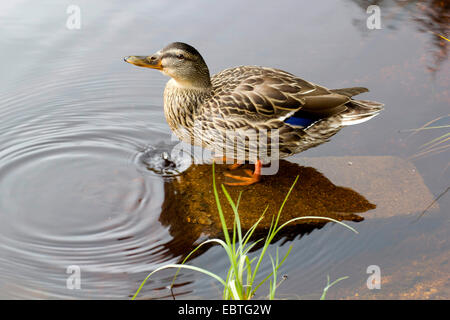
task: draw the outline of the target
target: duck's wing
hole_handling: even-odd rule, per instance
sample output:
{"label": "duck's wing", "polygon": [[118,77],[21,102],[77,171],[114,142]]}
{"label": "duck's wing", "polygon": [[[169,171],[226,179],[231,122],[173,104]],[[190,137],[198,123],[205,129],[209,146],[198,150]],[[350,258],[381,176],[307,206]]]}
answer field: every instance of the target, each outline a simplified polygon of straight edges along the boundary
{"label": "duck's wing", "polygon": [[251,123],[266,123],[282,121],[301,110],[317,117],[323,117],[341,112],[347,109],[345,105],[351,98],[338,92],[334,92],[326,88],[301,79],[285,71],[269,68],[245,66],[225,70],[212,77],[213,96],[208,102],[207,108],[215,115],[220,115],[229,119],[242,119]]}

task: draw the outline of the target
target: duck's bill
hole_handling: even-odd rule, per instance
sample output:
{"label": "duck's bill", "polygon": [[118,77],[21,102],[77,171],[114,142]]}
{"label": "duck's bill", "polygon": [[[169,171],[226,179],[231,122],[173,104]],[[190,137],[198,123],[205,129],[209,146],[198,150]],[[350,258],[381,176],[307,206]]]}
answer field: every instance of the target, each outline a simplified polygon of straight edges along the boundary
{"label": "duck's bill", "polygon": [[153,57],[141,56],[129,56],[124,58],[124,61],[137,66],[151,68],[159,70],[162,70],[161,59],[154,59]]}

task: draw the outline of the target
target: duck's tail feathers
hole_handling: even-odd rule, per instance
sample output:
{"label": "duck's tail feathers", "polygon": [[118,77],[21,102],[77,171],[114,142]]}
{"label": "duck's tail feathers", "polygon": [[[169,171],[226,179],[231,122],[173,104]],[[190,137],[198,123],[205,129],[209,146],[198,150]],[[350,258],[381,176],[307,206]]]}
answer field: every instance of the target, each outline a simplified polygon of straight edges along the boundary
{"label": "duck's tail feathers", "polygon": [[341,114],[341,121],[343,126],[347,126],[362,123],[369,120],[377,115],[383,108],[384,104],[378,102],[365,100],[352,100],[346,104],[348,109]]}
{"label": "duck's tail feathers", "polygon": [[352,97],[359,94],[370,91],[367,88],[363,87],[353,87],[349,88],[346,88],[329,90],[331,91],[338,94],[344,95],[348,97]]}

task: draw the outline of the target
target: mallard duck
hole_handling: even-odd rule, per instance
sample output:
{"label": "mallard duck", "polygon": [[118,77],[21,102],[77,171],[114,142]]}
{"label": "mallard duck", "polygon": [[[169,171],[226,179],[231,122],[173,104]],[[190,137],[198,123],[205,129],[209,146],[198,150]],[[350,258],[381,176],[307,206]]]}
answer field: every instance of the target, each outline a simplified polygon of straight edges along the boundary
{"label": "mallard duck", "polygon": [[262,164],[292,155],[323,143],[345,126],[367,121],[379,113],[383,104],[371,101],[351,99],[356,95],[368,91],[368,88],[358,87],[339,89],[329,89],[302,79],[288,72],[272,68],[253,66],[240,66],[227,69],[211,77],[208,67],[200,53],[193,46],[175,41],[151,56],[130,56],[123,58],[126,62],[142,67],[157,69],[171,78],[166,84],[164,92],[164,113],[170,127],[180,140],[212,150],[226,150],[226,158],[236,161],[235,168],[246,161],[254,162],[255,171],[245,170],[248,176],[226,175],[236,180],[228,185],[248,185],[260,181]]}

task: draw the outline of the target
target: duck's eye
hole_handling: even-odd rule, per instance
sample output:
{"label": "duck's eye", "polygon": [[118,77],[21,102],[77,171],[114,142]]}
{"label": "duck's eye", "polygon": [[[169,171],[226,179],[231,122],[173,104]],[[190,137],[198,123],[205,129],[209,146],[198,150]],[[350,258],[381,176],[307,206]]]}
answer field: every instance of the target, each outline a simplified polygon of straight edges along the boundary
{"label": "duck's eye", "polygon": [[177,57],[178,59],[183,60],[185,58],[183,54],[178,54]]}

